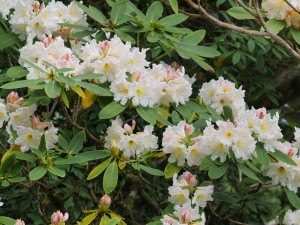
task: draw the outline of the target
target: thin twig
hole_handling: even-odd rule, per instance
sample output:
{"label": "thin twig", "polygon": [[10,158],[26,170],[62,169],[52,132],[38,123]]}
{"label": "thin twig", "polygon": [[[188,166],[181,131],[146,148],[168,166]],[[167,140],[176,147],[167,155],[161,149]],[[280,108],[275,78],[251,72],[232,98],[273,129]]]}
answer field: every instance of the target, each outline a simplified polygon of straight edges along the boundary
{"label": "thin twig", "polygon": [[52,106],[49,112],[48,113],[48,117],[49,119],[52,115],[53,114],[58,102],[59,102],[59,98],[56,98],[55,101],[54,101]]}
{"label": "thin twig", "polygon": [[270,32],[261,14],[259,9],[259,5],[257,0],[252,1],[254,2],[254,6],[257,13],[257,17],[260,23],[265,30],[266,32],[270,33]]}
{"label": "thin twig", "polygon": [[236,2],[239,6],[243,8],[248,12],[255,17],[257,17],[257,14],[246,5],[240,0],[236,0]]}
{"label": "thin twig", "polygon": [[300,14],[300,10],[296,9],[296,7],[291,4],[288,0],[284,0],[293,10],[299,14]]}

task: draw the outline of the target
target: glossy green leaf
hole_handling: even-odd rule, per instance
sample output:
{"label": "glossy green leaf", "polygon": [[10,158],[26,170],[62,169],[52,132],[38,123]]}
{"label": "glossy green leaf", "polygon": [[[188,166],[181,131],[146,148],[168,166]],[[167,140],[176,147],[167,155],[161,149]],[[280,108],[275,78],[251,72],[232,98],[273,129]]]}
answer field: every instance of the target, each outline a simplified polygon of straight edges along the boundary
{"label": "glossy green leaf", "polygon": [[24,80],[16,81],[5,84],[0,87],[0,88],[7,89],[15,89],[28,87],[44,82],[44,79],[34,79],[32,80]]}
{"label": "glossy green leaf", "polygon": [[153,125],[156,123],[156,120],[154,116],[152,115],[156,112],[155,111],[153,108],[138,106],[135,107],[137,112],[144,120]]}
{"label": "glossy green leaf", "polygon": [[84,30],[86,31],[81,31],[73,33],[70,35],[72,38],[79,39],[84,37],[89,36],[95,33],[97,31]]}
{"label": "glossy green leaf", "polygon": [[0,176],[5,175],[8,171],[9,170],[10,170],[15,161],[16,157],[16,154],[14,153],[10,153],[1,164],[0,169]]}
{"label": "glossy green leaf", "polygon": [[178,12],[178,0],[168,0],[173,11],[177,14]]}
{"label": "glossy green leaf", "polygon": [[115,160],[114,162],[110,163],[105,172],[103,178],[103,187],[104,191],[106,194],[110,194],[116,187],[118,182],[118,166]]}
{"label": "glossy green leaf", "polygon": [[250,19],[254,19],[256,18],[243,8],[241,7],[234,7],[227,10],[227,13],[234,18],[240,20]]}
{"label": "glossy green leaf", "polygon": [[74,77],[72,78],[81,80],[94,79],[98,79],[104,76],[103,75],[103,74],[92,73],[89,73],[85,74],[81,74],[77,75]]}
{"label": "glossy green leaf", "polygon": [[223,107],[224,120],[226,121],[229,120],[233,123],[234,122],[234,118],[233,113],[231,107],[230,107],[226,105],[224,106]]}
{"label": "glossy green leaf", "polygon": [[168,163],[164,171],[164,174],[166,179],[171,178],[172,178],[175,173],[177,173],[177,175],[180,171],[182,167],[178,166],[177,163]]}
{"label": "glossy green leaf", "polygon": [[269,20],[266,23],[267,28],[268,28],[271,33],[278,34],[286,25],[286,23],[285,22],[273,19]]}
{"label": "glossy green leaf", "polygon": [[300,45],[300,30],[293,27],[292,26],[290,30],[292,35],[292,36],[296,42]]}
{"label": "glossy green leaf", "polygon": [[76,154],[83,148],[83,144],[86,140],[86,136],[85,131],[81,131],[77,133],[72,139],[69,144],[69,152],[72,154]]}
{"label": "glossy green leaf", "polygon": [[154,23],[161,17],[163,12],[163,8],[162,4],[158,1],[156,1],[152,3],[148,9],[146,15],[146,17],[149,22],[150,23]]}
{"label": "glossy green leaf", "polygon": [[19,39],[18,38],[16,34],[8,33],[4,33],[6,34],[0,34],[0,50],[4,49],[11,46],[12,45],[18,42]]}
{"label": "glossy green leaf", "polygon": [[204,38],[206,34],[206,30],[199,30],[192,32],[182,38],[181,42],[186,42],[188,44],[192,44],[196,45],[200,43]]}
{"label": "glossy green leaf", "polygon": [[185,15],[181,13],[177,13],[179,14],[175,14],[164,17],[161,19],[157,21],[157,23],[164,26],[164,27],[168,27],[177,25],[181,23],[187,19],[188,19],[188,16]]}
{"label": "glossy green leaf", "polygon": [[164,172],[160,170],[153,168],[143,165],[140,165],[140,169],[141,169],[150,174],[156,176],[164,176]]}
{"label": "glossy green leaf", "polygon": [[53,166],[49,166],[48,169],[48,171],[54,175],[61,177],[65,177],[66,173],[65,170],[63,170]]}
{"label": "glossy green leaf", "polygon": [[29,176],[30,180],[38,180],[45,176],[47,172],[47,168],[44,166],[39,166],[35,168],[29,173]]}
{"label": "glossy green leaf", "polygon": [[12,78],[19,78],[24,77],[28,74],[28,70],[27,70],[20,66],[14,66],[16,67],[12,67],[7,70],[6,75],[7,77]]}
{"label": "glossy green leaf", "polygon": [[287,155],[279,150],[275,150],[275,152],[269,152],[269,154],[281,161],[288,164],[293,166],[297,166],[297,164]]}
{"label": "glossy green leaf", "polygon": [[129,101],[124,105],[123,105],[120,103],[114,101],[107,105],[103,108],[101,110],[99,113],[99,118],[102,119],[109,119],[114,117],[118,115],[122,112],[128,107],[129,103]]}
{"label": "glossy green leaf", "polygon": [[80,81],[76,81],[77,84],[81,87],[89,90],[95,94],[99,96],[112,96],[112,93],[108,90],[99,86],[99,85],[94,84]]}
{"label": "glossy green leaf", "polygon": [[221,165],[216,165],[218,164],[214,163],[210,166],[208,173],[208,176],[212,179],[217,179],[223,176],[226,172],[228,168],[228,163],[226,162]]}
{"label": "glossy green leaf", "polygon": [[87,178],[87,180],[89,180],[93,179],[97,177],[107,168],[111,161],[111,158],[110,158],[106,160],[94,168],[89,174]]}
{"label": "glossy green leaf", "polygon": [[284,190],[286,194],[288,199],[292,206],[296,208],[296,209],[300,209],[300,199],[296,193],[292,191],[285,187],[284,186]]}
{"label": "glossy green leaf", "polygon": [[0,223],[4,225],[15,225],[16,222],[17,221],[8,217],[2,216],[0,216]]}
{"label": "glossy green leaf", "polygon": [[257,155],[257,159],[261,162],[261,164],[265,166],[269,166],[269,156],[267,152],[264,148],[262,143],[258,142],[256,145],[256,149],[255,150]]}
{"label": "glossy green leaf", "polygon": [[261,182],[261,181],[252,170],[247,167],[243,164],[238,163],[237,166],[243,174],[244,174],[248,177],[254,180]]}
{"label": "glossy green leaf", "polygon": [[82,220],[82,224],[84,225],[88,225],[92,223],[94,221],[98,214],[98,210],[97,212],[92,213],[87,216]]}
{"label": "glossy green leaf", "polygon": [[51,98],[55,98],[59,96],[61,92],[61,87],[57,81],[52,81],[54,80],[50,81],[46,84],[45,91],[47,95]]}
{"label": "glossy green leaf", "polygon": [[152,43],[154,43],[158,41],[159,40],[159,36],[157,32],[153,31],[151,31],[147,36],[147,40]]}

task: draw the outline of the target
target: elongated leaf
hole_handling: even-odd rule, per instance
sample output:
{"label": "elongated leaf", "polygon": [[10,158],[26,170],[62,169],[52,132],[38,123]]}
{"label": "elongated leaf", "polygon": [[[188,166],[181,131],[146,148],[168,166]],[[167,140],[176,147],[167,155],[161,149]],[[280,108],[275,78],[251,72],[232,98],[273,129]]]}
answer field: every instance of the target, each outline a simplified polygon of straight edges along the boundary
{"label": "elongated leaf", "polygon": [[266,23],[267,27],[271,33],[278,34],[286,25],[286,23],[285,22],[273,19],[269,20]]}
{"label": "elongated leaf", "polygon": [[217,179],[223,176],[226,172],[228,167],[228,163],[226,162],[221,165],[216,165],[218,164],[214,163],[210,166],[208,173],[208,176],[212,179]]}
{"label": "elongated leaf", "polygon": [[164,17],[161,19],[157,21],[157,23],[164,26],[165,27],[175,26],[176,25],[181,23],[187,19],[189,17],[181,13],[177,13],[179,14],[175,14]]}
{"label": "elongated leaf", "polygon": [[76,1],[74,1],[75,4],[86,13],[86,14],[99,23],[102,24],[106,22],[106,19],[102,13],[98,10],[96,12],[95,8],[91,8],[93,9],[87,7],[80,3]]}
{"label": "elongated leaf", "polygon": [[262,143],[257,143],[255,151],[256,151],[257,156],[258,160],[263,164],[261,165],[268,166],[269,166],[269,156],[267,152],[264,148]]}
{"label": "elongated leaf", "polygon": [[256,18],[243,8],[241,7],[234,7],[227,10],[227,13],[234,18],[240,20],[250,19],[254,19]]}
{"label": "elongated leaf", "polygon": [[76,154],[83,148],[83,144],[86,140],[86,135],[84,131],[81,131],[79,132],[74,136],[69,144],[69,152],[72,154]]}
{"label": "elongated leaf", "polygon": [[5,175],[10,168],[11,168],[14,163],[16,158],[16,154],[14,153],[10,153],[1,164],[0,169],[0,176],[3,175]]}
{"label": "elongated leaf", "polygon": [[204,38],[206,33],[206,30],[199,30],[192,32],[187,35],[184,37],[183,38],[180,42],[184,42],[188,44],[192,44],[196,45],[200,43]]}
{"label": "elongated leaf", "polygon": [[0,223],[4,225],[15,225],[16,222],[17,221],[8,217],[2,216],[0,216]]}
{"label": "elongated leaf", "polygon": [[44,132],[41,138],[40,144],[39,144],[38,148],[41,152],[45,152],[47,150],[46,143],[45,133]]}
{"label": "elongated leaf", "polygon": [[70,85],[71,87],[76,85],[76,82],[73,78],[59,74],[56,76],[56,80],[62,83]]}
{"label": "elongated leaf", "polygon": [[11,46],[12,45],[18,42],[19,39],[18,39],[17,35],[11,33],[7,33],[5,34],[0,34],[0,50],[4,49]]}
{"label": "elongated leaf", "polygon": [[51,98],[55,98],[59,96],[61,92],[61,87],[57,81],[49,81],[46,86],[45,89],[46,94]]}
{"label": "elongated leaf", "polygon": [[98,214],[98,210],[97,212],[95,212],[91,214],[90,214],[83,219],[82,222],[83,225],[88,225],[92,223],[94,221]]}
{"label": "elongated leaf", "polygon": [[118,166],[115,160],[114,162],[110,163],[105,172],[103,178],[103,187],[104,191],[106,194],[110,194],[115,188],[118,182]]}
{"label": "elongated leaf", "polygon": [[91,84],[93,83],[88,83],[80,81],[75,82],[80,86],[84,88],[89,90],[95,94],[99,96],[112,96],[112,93],[108,90],[99,86],[100,85]]}
{"label": "elongated leaf", "polygon": [[228,120],[229,119],[233,124],[234,120],[233,113],[231,107],[230,107],[226,105],[224,106],[223,107],[224,120]]}
{"label": "elongated leaf", "polygon": [[[43,70],[43,69],[39,67],[35,64],[25,59],[20,58],[19,60],[23,61],[23,62],[36,70],[42,73],[47,74],[47,72]],[[47,63],[47,62],[44,61],[44,63]],[[48,64],[53,65],[49,63],[48,63]],[[53,67],[55,68],[54,65]]]}
{"label": "elongated leaf", "polygon": [[71,87],[72,90],[76,93],[82,98],[85,98],[86,97],[84,91],[78,86],[74,86],[76,87]]}
{"label": "elongated leaf", "polygon": [[35,79],[33,80],[26,80],[16,81],[5,84],[1,86],[1,88],[6,89],[15,89],[29,87],[29,86],[38,84],[44,82],[44,79]]}
{"label": "elongated leaf", "polygon": [[160,170],[146,166],[142,165],[140,165],[140,169],[141,169],[150,174],[156,176],[164,176],[164,172],[163,172]]}
{"label": "elongated leaf", "polygon": [[29,173],[29,176],[30,180],[38,180],[45,176],[45,175],[47,172],[47,168],[44,166],[39,166],[35,168]]}
{"label": "elongated leaf", "polygon": [[65,171],[56,167],[50,166],[49,165],[48,170],[49,172],[57,176],[61,177],[65,177],[66,173]]}
{"label": "elongated leaf", "polygon": [[106,223],[105,225],[114,225],[118,224],[118,222],[122,219],[118,218],[111,218],[113,219],[109,219]]}
{"label": "elongated leaf", "polygon": [[155,23],[162,15],[163,11],[163,7],[161,3],[157,1],[155,2],[153,2],[148,9],[146,15],[146,17],[150,24],[151,23]]}
{"label": "elongated leaf", "polygon": [[87,180],[90,180],[96,178],[98,176],[107,168],[111,161],[111,158],[110,158],[106,160],[93,169],[89,174],[87,178]]}
{"label": "elongated leaf", "polygon": [[122,112],[128,107],[129,103],[129,101],[124,105],[120,104],[119,102],[115,102],[113,101],[102,109],[99,113],[99,118],[102,119],[109,119],[114,117],[118,115]]}
{"label": "elongated leaf", "polygon": [[178,0],[168,0],[170,4],[173,11],[177,14],[178,12]]}
{"label": "elongated leaf", "polygon": [[297,165],[289,156],[282,152],[278,150],[275,150],[275,152],[269,152],[269,154],[278,159],[281,161],[293,166],[297,166]]}
{"label": "elongated leaf", "polygon": [[289,190],[288,188],[284,187],[284,190],[286,194],[288,199],[292,206],[293,206],[297,209],[300,209],[300,199],[295,192]]}
{"label": "elongated leaf", "polygon": [[103,75],[103,74],[92,73],[88,73],[86,74],[80,74],[74,77],[74,79],[84,80],[91,79],[98,79],[104,76]]}
{"label": "elongated leaf", "polygon": [[73,33],[70,35],[72,38],[79,39],[84,37],[89,36],[95,33],[97,31],[84,30],[86,31],[81,31]]}
{"label": "elongated leaf", "polygon": [[17,160],[18,159],[19,159],[30,162],[35,162],[37,158],[36,159],[35,155],[22,152],[15,152]]}
{"label": "elongated leaf", "polygon": [[241,171],[241,172],[250,178],[254,180],[256,180],[260,182],[261,182],[261,181],[252,170],[247,167],[243,164],[237,164],[237,166]]}
{"label": "elongated leaf", "polygon": [[232,203],[237,202],[238,200],[229,194],[227,193],[216,191],[214,191],[213,196],[213,198],[219,201],[222,201]]}
{"label": "elongated leaf", "polygon": [[156,120],[154,116],[152,115],[156,112],[155,111],[153,108],[138,106],[134,107],[136,108],[137,112],[144,120],[153,125],[156,123]]}
{"label": "elongated leaf", "polygon": [[292,36],[296,42],[300,45],[300,30],[298,29],[296,29],[292,27],[290,30],[292,35]]}
{"label": "elongated leaf", "polygon": [[26,76],[28,74],[28,70],[27,70],[20,66],[15,66],[17,67],[12,67],[7,70],[6,75],[7,77],[12,78],[20,78]]}
{"label": "elongated leaf", "polygon": [[178,174],[181,169],[181,167],[176,164],[178,163],[168,163],[164,171],[164,174],[166,179],[171,178],[172,178],[175,173],[177,173]]}

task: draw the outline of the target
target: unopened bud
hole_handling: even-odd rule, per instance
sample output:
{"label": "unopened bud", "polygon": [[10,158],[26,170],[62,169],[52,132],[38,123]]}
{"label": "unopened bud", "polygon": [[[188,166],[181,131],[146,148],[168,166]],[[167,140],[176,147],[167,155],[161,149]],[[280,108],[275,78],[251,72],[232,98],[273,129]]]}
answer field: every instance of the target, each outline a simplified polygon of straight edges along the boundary
{"label": "unopened bud", "polygon": [[19,219],[17,219],[14,225],[25,225],[25,222],[23,220]]}
{"label": "unopened bud", "polygon": [[180,222],[184,224],[188,224],[188,223],[190,220],[190,213],[186,211],[184,211],[180,216]]}
{"label": "unopened bud", "polygon": [[40,122],[40,121],[39,117],[33,115],[31,118],[32,127],[36,129],[44,129],[49,125],[48,122]]}
{"label": "unopened bud", "polygon": [[163,219],[165,223],[171,224],[170,225],[174,223],[174,219],[172,217],[165,215]]}
{"label": "unopened bud", "polygon": [[191,133],[192,126],[188,124],[185,124],[184,127],[184,131],[186,136],[189,136]]}
{"label": "unopened bud", "polygon": [[106,55],[110,46],[110,45],[109,41],[106,40],[100,43],[100,48],[103,54]]}
{"label": "unopened bud", "polygon": [[111,200],[110,196],[105,194],[100,200],[100,209],[104,212],[108,210],[111,204]]}
{"label": "unopened bud", "polygon": [[266,109],[265,108],[261,108],[257,110],[256,115],[259,119],[264,119],[264,118],[266,114]]}
{"label": "unopened bud", "polygon": [[17,92],[12,91],[7,97],[7,103],[10,110],[12,110],[18,107],[20,104],[22,100],[23,99],[19,97]]}
{"label": "unopened bud", "polygon": [[189,172],[185,172],[184,175],[184,177],[189,186],[193,187],[197,184],[197,180],[195,176],[194,174],[193,176],[193,174]]}
{"label": "unopened bud", "polygon": [[132,77],[132,81],[135,82],[139,82],[141,78],[141,76],[140,72],[133,72]]}
{"label": "unopened bud", "polygon": [[66,213],[64,215],[59,211],[57,211],[53,213],[51,217],[51,225],[64,225],[64,221],[65,222],[68,220],[69,216],[69,215],[70,214]]}

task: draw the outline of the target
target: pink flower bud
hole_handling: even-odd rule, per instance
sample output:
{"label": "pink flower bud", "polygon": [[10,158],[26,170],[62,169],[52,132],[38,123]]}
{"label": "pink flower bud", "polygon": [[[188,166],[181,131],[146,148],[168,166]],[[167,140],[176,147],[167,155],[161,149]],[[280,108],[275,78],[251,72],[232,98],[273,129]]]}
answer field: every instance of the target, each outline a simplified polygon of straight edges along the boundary
{"label": "pink flower bud", "polygon": [[180,216],[180,222],[186,224],[190,221],[190,213],[186,211],[184,211]]}
{"label": "pink flower bud", "polygon": [[141,78],[141,76],[140,72],[133,72],[132,77],[132,81],[135,82],[139,82]]}
{"label": "pink flower bud", "polygon": [[191,133],[192,126],[188,124],[185,124],[184,127],[184,131],[186,136],[189,136]]}
{"label": "pink flower bud", "polygon": [[57,225],[61,224],[61,225],[68,220],[69,216],[70,215],[66,212],[64,215],[59,211],[57,211],[53,213],[51,217],[51,225]]}
{"label": "pink flower bud", "polygon": [[261,108],[256,111],[256,116],[260,119],[264,119],[264,118],[266,114],[266,109],[265,108]]}
{"label": "pink flower bud", "polygon": [[198,136],[200,137],[195,137],[191,139],[192,141],[196,143],[196,142],[200,142],[202,139],[202,137]]}
{"label": "pink flower bud", "polygon": [[109,207],[111,203],[111,199],[109,195],[104,195],[100,200],[100,204],[103,206]]}
{"label": "pink flower bud", "polygon": [[291,146],[288,150],[287,154],[291,159],[295,154],[295,150],[293,146]]}
{"label": "pink flower bud", "polygon": [[46,35],[42,35],[41,39],[45,47],[48,47],[53,40],[52,37],[51,33],[49,36],[48,34],[48,38]]}
{"label": "pink flower bud", "polygon": [[195,175],[194,175],[189,172],[185,172],[184,175],[184,177],[186,181],[189,185],[189,186],[193,187],[197,184],[197,180]]}
{"label": "pink flower bud", "polygon": [[132,130],[134,130],[136,125],[136,121],[134,120],[132,120]]}
{"label": "pink flower bud", "polygon": [[40,122],[40,121],[39,117],[33,115],[31,118],[32,127],[36,129],[42,129],[42,130],[44,129],[49,125],[48,122]]}
{"label": "pink flower bud", "polygon": [[69,216],[68,212],[66,212],[63,217],[63,221],[66,222],[68,220]]}
{"label": "pink flower bud", "polygon": [[38,12],[40,7],[40,5],[39,1],[34,1],[33,4],[33,10],[36,12]]}
{"label": "pink flower bud", "polygon": [[19,219],[17,219],[14,225],[25,225],[25,222],[23,220]]}
{"label": "pink flower bud", "polygon": [[17,92],[13,92],[13,90],[7,97],[7,103],[10,110],[13,110],[19,106],[20,106],[22,100],[23,99],[19,97]]}
{"label": "pink flower bud", "polygon": [[110,46],[110,45],[109,41],[106,40],[100,43],[100,48],[104,55],[106,55]]}
{"label": "pink flower bud", "polygon": [[174,219],[172,217],[165,215],[164,218],[164,222],[168,223],[169,224],[173,224],[174,223]]}

